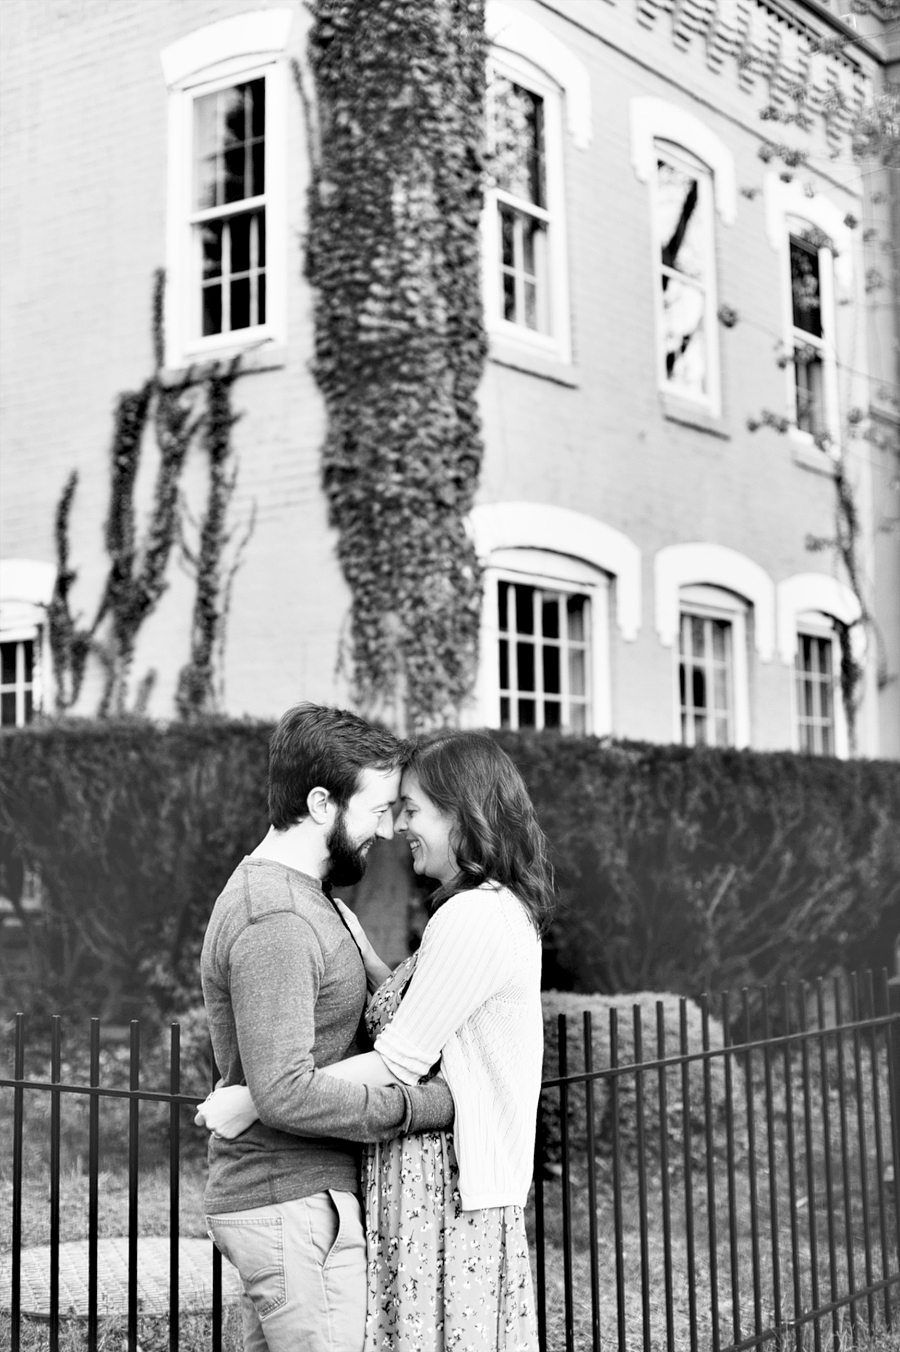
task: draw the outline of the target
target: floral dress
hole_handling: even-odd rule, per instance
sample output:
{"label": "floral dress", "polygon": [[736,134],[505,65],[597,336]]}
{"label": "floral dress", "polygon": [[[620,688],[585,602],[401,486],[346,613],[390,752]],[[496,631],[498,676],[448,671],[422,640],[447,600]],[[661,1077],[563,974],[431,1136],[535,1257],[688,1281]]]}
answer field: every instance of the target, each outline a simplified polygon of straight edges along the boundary
{"label": "floral dress", "polygon": [[[365,1352],[536,1352],[538,1346],[529,1257],[522,1206],[510,1205],[463,1212],[458,1185],[459,1172],[451,1131],[403,1136],[365,1148],[363,1183],[368,1261],[368,1292]],[[415,971],[415,955],[406,960],[375,992],[365,1017],[372,1040],[390,1022]]]}

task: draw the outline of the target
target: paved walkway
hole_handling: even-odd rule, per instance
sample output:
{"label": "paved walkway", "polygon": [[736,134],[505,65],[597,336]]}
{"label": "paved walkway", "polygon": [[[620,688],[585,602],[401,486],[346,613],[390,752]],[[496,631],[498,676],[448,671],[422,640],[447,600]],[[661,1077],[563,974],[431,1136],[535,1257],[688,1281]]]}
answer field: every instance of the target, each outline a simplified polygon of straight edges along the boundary
{"label": "paved walkway", "polygon": [[[167,1314],[169,1306],[169,1241],[167,1237],[146,1237],[138,1240],[137,1291],[141,1314]],[[204,1238],[181,1239],[179,1245],[179,1304],[182,1312],[211,1310],[212,1300],[212,1244]],[[124,1236],[98,1240],[98,1312],[102,1317],[127,1314],[128,1269],[128,1240]],[[84,1317],[88,1315],[88,1246],[86,1241],[61,1243],[59,1247],[59,1309],[61,1316]],[[50,1310],[50,1246],[23,1249],[21,1271],[21,1307],[24,1314],[48,1317]],[[0,1309],[9,1310],[11,1301],[11,1253],[0,1254]],[[241,1292],[236,1270],[224,1260],[222,1266],[224,1300],[235,1300]]]}

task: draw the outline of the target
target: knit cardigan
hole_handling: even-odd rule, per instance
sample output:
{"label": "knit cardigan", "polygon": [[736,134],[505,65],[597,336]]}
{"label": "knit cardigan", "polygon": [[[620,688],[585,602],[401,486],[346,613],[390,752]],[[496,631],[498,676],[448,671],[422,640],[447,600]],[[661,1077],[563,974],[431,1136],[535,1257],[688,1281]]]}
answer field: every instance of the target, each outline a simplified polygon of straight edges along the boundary
{"label": "knit cardigan", "polygon": [[395,1017],[376,1039],[375,1048],[401,1083],[414,1084],[439,1060],[455,1104],[454,1141],[460,1169],[459,1187],[464,1211],[526,1202],[532,1176],[536,1118],[542,1071],[543,1031],[540,995],[541,943],[524,907],[508,889],[489,883],[451,897],[437,911],[425,928],[413,977]]}

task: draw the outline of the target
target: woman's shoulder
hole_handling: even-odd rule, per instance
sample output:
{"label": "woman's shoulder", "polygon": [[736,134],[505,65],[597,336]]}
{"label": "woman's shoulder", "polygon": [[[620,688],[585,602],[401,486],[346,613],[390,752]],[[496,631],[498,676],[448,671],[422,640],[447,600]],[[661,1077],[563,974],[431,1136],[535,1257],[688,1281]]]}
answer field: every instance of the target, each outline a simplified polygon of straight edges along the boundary
{"label": "woman's shoulder", "polygon": [[533,931],[533,927],[525,906],[510,888],[498,882],[488,880],[475,887],[456,892],[443,903],[429,922],[429,928],[441,920],[441,926],[464,923],[472,927],[485,931],[508,931],[510,926],[519,927],[523,924]]}

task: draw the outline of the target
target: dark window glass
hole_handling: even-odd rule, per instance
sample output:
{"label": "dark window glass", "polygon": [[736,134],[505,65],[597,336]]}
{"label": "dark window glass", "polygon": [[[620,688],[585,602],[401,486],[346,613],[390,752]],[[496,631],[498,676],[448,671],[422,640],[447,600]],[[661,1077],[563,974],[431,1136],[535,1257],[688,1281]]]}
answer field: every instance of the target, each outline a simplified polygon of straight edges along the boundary
{"label": "dark window glass", "polygon": [[790,259],[793,323],[795,327],[817,337],[822,337],[820,294],[819,248],[810,243],[791,236],[790,243]]}
{"label": "dark window glass", "polygon": [[529,643],[518,643],[516,647],[517,653],[517,686],[520,691],[533,691],[535,687],[535,680],[534,645]]}
{"label": "dark window glass", "polygon": [[2,656],[2,685],[13,684],[16,678],[16,642],[0,643],[0,652]]}
{"label": "dark window glass", "polygon": [[535,720],[536,710],[535,700],[530,699],[522,699],[518,701],[519,721],[519,727],[533,727],[537,724]]}
{"label": "dark window glass", "polygon": [[543,647],[543,687],[546,694],[556,694],[561,692],[560,677],[560,650],[556,647],[548,645]]}
{"label": "dark window glass", "polygon": [[0,720],[3,726],[15,726],[16,722],[16,697],[14,692],[3,692],[0,698]]}
{"label": "dark window glass", "polygon": [[519,634],[534,634],[534,617],[533,612],[534,594],[535,588],[517,584],[515,588],[516,598],[516,629]]}

